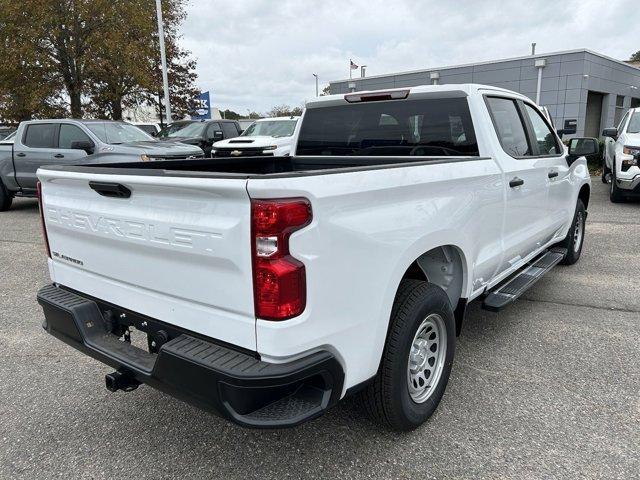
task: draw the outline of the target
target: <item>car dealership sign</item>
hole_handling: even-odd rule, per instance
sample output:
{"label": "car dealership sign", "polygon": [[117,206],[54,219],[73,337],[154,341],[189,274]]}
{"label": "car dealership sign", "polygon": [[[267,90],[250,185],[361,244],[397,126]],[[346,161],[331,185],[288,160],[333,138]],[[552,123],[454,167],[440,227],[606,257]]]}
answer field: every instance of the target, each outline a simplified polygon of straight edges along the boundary
{"label": "car dealership sign", "polygon": [[211,119],[210,93],[208,90],[207,92],[203,92],[197,97],[196,102],[196,108],[195,112],[191,114],[191,119],[196,120],[204,120]]}

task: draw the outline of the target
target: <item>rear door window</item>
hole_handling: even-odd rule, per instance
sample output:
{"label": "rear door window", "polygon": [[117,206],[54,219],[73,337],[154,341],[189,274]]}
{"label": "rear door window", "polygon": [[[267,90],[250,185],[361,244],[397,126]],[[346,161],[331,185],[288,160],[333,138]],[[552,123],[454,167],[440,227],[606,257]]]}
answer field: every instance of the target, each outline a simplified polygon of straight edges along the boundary
{"label": "rear door window", "polygon": [[297,149],[297,155],[321,155],[420,156],[432,157],[453,156],[479,156],[478,148],[466,97],[443,99],[397,100],[359,103],[329,107],[311,108],[307,110],[300,131]]}
{"label": "rear door window", "polygon": [[235,126],[235,124],[225,122],[221,124],[223,133],[225,138],[232,138],[238,136],[238,132]]}
{"label": "rear door window", "polygon": [[493,120],[495,129],[502,147],[506,153],[513,157],[518,157],[531,156],[532,152],[528,142],[525,126],[517,108],[516,103],[513,99],[509,99],[496,97],[487,97],[486,101]]}
{"label": "rear door window", "polygon": [[221,131],[221,129],[220,124],[216,122],[217,123],[213,123],[209,124],[207,129],[206,136],[207,139],[213,139],[214,137],[214,132],[217,131]]}
{"label": "rear door window", "polygon": [[34,124],[28,125],[25,133],[23,142],[25,146],[33,148],[55,148],[56,144],[56,136],[57,124],[50,123]]}

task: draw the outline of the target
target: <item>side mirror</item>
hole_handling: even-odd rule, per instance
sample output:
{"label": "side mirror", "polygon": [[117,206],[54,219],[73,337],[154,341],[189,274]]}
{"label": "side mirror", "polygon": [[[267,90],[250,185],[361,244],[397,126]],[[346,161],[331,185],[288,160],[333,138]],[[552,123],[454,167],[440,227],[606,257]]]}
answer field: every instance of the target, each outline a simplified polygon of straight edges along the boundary
{"label": "side mirror", "polygon": [[71,143],[71,149],[83,150],[89,155],[93,154],[94,150],[94,145],[92,142],[88,141],[75,141]]}
{"label": "side mirror", "polygon": [[616,127],[613,127],[609,128],[605,128],[603,131],[603,136],[615,139],[618,137],[618,131]]}
{"label": "side mirror", "polygon": [[584,156],[594,155],[599,153],[599,144],[597,138],[584,137],[586,138],[575,138],[571,139],[569,143],[568,152],[569,156],[575,158],[579,157]]}

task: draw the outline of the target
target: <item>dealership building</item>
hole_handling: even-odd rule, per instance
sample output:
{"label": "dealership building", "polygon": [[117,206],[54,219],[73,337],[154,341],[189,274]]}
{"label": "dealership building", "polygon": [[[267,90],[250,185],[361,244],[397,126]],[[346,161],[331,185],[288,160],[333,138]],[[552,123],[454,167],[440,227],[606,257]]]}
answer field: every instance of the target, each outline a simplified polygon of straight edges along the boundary
{"label": "dealership building", "polygon": [[524,94],[539,104],[548,108],[557,128],[570,128],[575,125],[577,136],[601,137],[602,129],[617,124],[627,109],[633,107],[640,107],[640,69],[636,66],[585,49],[532,55],[515,58],[462,65],[425,69],[330,82],[330,93],[337,94],[366,90],[372,90],[433,84],[479,83],[508,89]]}

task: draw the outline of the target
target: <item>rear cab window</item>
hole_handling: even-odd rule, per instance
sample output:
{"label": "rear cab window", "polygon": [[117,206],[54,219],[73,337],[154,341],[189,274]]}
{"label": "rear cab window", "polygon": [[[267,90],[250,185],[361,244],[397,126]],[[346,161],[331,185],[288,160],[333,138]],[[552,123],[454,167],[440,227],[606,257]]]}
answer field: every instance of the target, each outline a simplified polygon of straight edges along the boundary
{"label": "rear cab window", "polygon": [[23,139],[23,144],[28,147],[33,148],[55,148],[56,144],[57,124],[51,123],[35,123],[27,126]]}
{"label": "rear cab window", "polygon": [[355,155],[382,156],[409,156],[432,157],[455,156],[479,156],[478,147],[466,97],[452,98],[409,99],[404,100],[376,101],[307,109],[301,126],[297,147],[296,155],[319,156],[351,156]]}

